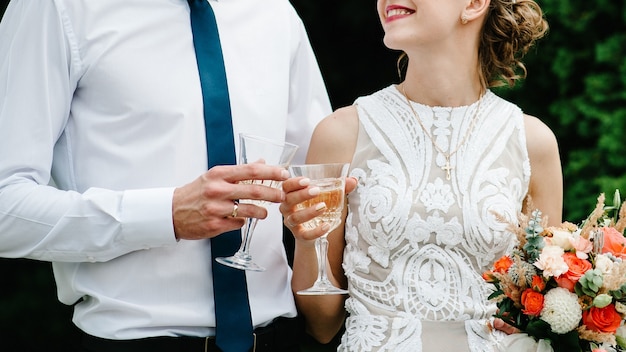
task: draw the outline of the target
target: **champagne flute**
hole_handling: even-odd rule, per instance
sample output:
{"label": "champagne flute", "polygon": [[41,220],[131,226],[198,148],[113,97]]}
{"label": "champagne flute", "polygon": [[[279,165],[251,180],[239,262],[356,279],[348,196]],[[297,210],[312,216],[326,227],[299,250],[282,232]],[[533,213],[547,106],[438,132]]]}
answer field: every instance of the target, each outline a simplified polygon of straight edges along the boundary
{"label": "champagne flute", "polygon": [[[298,146],[290,143],[270,140],[259,136],[241,133],[239,136],[240,146],[238,164],[244,164],[262,161],[269,165],[279,166],[286,169],[296,153]],[[256,271],[263,271],[266,269],[252,261],[252,256],[249,254],[251,238],[259,218],[246,218],[246,222],[242,228],[242,242],[240,247],[236,253],[229,257],[219,257],[215,260],[224,265],[243,270]],[[257,184],[280,189],[282,182],[271,180],[246,180],[239,183],[252,184]],[[263,207],[267,206],[267,201],[261,200],[240,199],[239,203],[248,203]]]}
{"label": "champagne flute", "polygon": [[316,280],[312,287],[296,292],[301,295],[318,295],[341,294],[349,293],[348,291],[334,286],[328,279],[326,263],[328,248],[328,242],[327,237],[330,232],[339,226],[344,205],[345,191],[345,180],[349,167],[349,163],[331,163],[327,164],[318,164],[294,165],[290,166],[290,170],[293,177],[303,176],[311,179],[311,186],[315,186],[320,188],[320,194],[313,198],[297,205],[296,209],[302,209],[313,206],[319,203],[324,202],[326,206],[324,213],[302,224],[307,228],[312,229],[325,224],[331,225],[329,229],[323,236],[316,239],[316,249],[318,269],[318,275]]}

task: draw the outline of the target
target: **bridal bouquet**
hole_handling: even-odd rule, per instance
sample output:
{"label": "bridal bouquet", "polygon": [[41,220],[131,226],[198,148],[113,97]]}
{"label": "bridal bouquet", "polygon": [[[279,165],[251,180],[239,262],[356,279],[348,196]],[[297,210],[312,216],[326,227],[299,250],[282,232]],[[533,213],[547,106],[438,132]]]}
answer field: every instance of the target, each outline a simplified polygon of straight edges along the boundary
{"label": "bridal bouquet", "polygon": [[596,208],[581,225],[565,222],[557,227],[546,227],[546,221],[539,210],[520,215],[519,225],[511,225],[510,230],[517,236],[518,244],[511,253],[497,260],[491,270],[482,274],[485,281],[495,287],[489,298],[497,302],[498,310],[496,317],[521,330],[523,334],[509,335],[514,339],[525,339],[523,350],[570,352],[576,351],[595,352],[605,351],[609,352],[626,351],[626,238],[623,233],[626,226],[626,201],[622,205],[619,194],[616,190],[613,206],[605,206],[604,193],[599,196]]}

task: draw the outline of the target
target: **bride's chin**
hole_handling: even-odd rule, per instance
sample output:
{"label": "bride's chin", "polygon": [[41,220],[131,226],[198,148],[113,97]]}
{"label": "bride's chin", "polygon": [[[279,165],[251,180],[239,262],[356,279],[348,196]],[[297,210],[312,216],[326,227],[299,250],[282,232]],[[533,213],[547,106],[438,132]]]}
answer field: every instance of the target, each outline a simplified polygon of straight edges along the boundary
{"label": "bride's chin", "polygon": [[385,35],[383,39],[383,44],[388,48],[392,50],[396,50],[403,51],[404,47],[399,40],[390,36],[386,35]]}

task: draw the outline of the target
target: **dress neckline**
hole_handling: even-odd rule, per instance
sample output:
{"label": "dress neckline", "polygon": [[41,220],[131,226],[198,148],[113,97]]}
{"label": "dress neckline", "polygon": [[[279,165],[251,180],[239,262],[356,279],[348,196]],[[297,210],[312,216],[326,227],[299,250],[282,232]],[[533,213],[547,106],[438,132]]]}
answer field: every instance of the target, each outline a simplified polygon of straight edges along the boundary
{"label": "dress neckline", "polygon": [[[478,104],[482,100],[486,99],[493,93],[487,88],[484,93],[476,100],[469,105],[449,106],[429,105],[418,102],[408,99],[410,103],[414,106],[424,109],[435,111],[440,110],[450,111],[459,110],[466,110],[473,107]],[[399,84],[393,84],[388,87],[388,90],[391,90],[394,95],[404,101],[406,100],[399,87]]]}

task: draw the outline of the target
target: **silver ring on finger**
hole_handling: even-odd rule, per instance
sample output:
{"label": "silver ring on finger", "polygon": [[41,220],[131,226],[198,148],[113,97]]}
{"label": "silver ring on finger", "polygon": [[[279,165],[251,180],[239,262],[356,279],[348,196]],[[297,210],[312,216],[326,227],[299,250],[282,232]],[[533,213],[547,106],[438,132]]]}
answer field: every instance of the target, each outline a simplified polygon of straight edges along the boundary
{"label": "silver ring on finger", "polygon": [[296,226],[295,225],[291,220],[291,216],[287,216],[289,217],[285,218],[285,224],[288,228],[292,228]]}
{"label": "silver ring on finger", "polygon": [[233,218],[238,216],[239,202],[237,200],[233,200],[233,209],[230,215]]}

